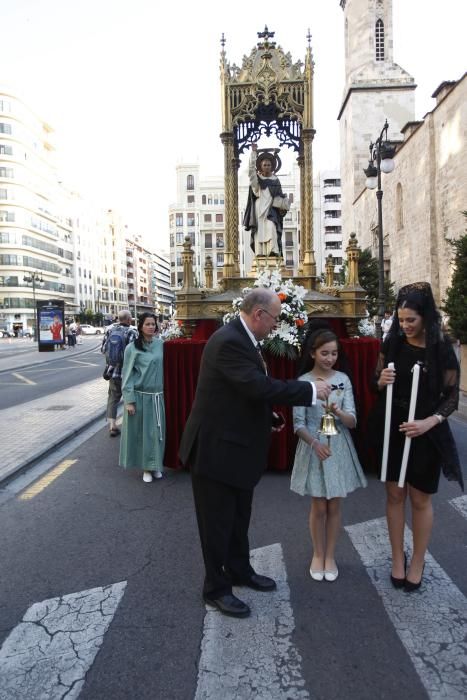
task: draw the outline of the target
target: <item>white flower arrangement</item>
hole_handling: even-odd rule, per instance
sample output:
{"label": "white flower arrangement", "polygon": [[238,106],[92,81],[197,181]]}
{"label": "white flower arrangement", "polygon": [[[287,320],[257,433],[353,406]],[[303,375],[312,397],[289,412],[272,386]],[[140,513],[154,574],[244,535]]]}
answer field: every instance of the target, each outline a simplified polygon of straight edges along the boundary
{"label": "white flower arrangement", "polygon": [[367,317],[360,320],[358,324],[358,330],[360,336],[375,336],[375,326],[373,322]]}
{"label": "white flower arrangement", "polygon": [[170,340],[178,338],[184,337],[183,330],[179,323],[176,319],[172,318],[168,322],[166,326],[162,329],[161,333],[161,337],[165,340]]}
{"label": "white flower arrangement", "polygon": [[[274,289],[281,301],[280,323],[273,329],[268,337],[262,342],[262,346],[272,354],[278,356],[283,356],[294,359],[299,355],[304,334],[304,327],[308,319],[304,301],[306,290],[303,286],[294,284],[291,279],[283,280],[278,270],[265,270],[258,277],[254,283],[253,287],[262,287]],[[224,324],[239,316],[241,304],[243,300],[243,296],[232,301],[233,311],[225,314],[223,318]],[[251,287],[243,288],[243,295],[251,291]]]}

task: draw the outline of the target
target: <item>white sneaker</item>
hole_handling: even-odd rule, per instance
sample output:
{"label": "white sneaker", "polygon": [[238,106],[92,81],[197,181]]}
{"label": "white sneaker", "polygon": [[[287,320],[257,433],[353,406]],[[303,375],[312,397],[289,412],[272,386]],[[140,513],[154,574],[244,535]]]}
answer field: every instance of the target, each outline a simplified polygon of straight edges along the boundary
{"label": "white sneaker", "polygon": [[151,472],[149,471],[144,471],[143,474],[143,481],[147,483],[151,483],[153,480],[153,476]]}
{"label": "white sneaker", "polygon": [[158,470],[154,471],[152,473],[155,479],[159,479],[163,478],[163,474],[162,471]]}

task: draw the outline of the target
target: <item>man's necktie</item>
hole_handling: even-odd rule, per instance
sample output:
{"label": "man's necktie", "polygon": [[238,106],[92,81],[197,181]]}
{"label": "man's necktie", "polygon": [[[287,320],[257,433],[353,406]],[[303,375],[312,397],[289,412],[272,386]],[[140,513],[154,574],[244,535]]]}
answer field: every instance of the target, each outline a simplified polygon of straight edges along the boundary
{"label": "man's necktie", "polygon": [[267,369],[267,365],[260,346],[258,342],[256,345],[256,347],[257,351],[260,357],[266,376],[268,374]]}

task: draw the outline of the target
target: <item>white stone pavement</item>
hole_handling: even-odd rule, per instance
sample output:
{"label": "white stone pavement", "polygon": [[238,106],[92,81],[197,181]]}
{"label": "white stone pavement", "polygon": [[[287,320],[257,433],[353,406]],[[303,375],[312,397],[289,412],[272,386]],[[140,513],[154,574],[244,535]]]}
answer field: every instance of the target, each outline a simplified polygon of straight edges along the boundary
{"label": "white stone pavement", "polygon": [[29,463],[41,457],[80,431],[87,425],[105,414],[108,385],[102,378],[98,378],[26,403],[20,404],[0,411],[0,442],[2,449],[0,460],[0,482],[21,469]]}
{"label": "white stone pavement", "polygon": [[[101,377],[28,402],[0,410],[0,443],[2,450],[0,461],[0,483],[30,463],[40,458],[65,441],[78,433],[85,427],[100,417],[104,418],[107,400],[108,384]],[[14,370],[59,359],[59,353],[41,353],[36,352],[0,359],[0,371]],[[100,342],[92,339],[73,350],[60,351],[60,355],[76,356],[100,346]]]}

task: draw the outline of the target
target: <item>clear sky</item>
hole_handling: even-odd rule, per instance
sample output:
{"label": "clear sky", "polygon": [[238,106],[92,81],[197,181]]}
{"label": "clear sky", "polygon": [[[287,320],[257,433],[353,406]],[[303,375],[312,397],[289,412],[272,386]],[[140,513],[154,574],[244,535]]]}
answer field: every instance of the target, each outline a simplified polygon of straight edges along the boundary
{"label": "clear sky", "polygon": [[[337,117],[344,87],[343,38],[343,14],[338,0],[319,0],[289,3],[279,0],[221,3],[217,0],[163,2],[159,0],[0,0],[0,18],[2,24],[0,82],[22,95],[24,100],[56,130],[56,142],[65,180],[104,208],[120,209],[132,229],[142,233],[149,244],[167,248],[167,206],[175,200],[175,164],[199,160],[202,176],[223,174],[223,151],[219,136],[221,130],[219,75],[220,35],[225,32],[228,61],[239,65],[244,54],[249,54],[265,24],[276,33],[275,40],[297,60],[305,58],[307,29],[311,29],[315,71],[315,123],[314,160],[316,168],[329,169],[339,165],[339,137]],[[466,69],[465,32],[467,5],[466,0],[393,0],[394,60],[416,79],[416,119],[435,107],[430,95],[442,80],[458,80]]]}

